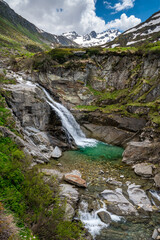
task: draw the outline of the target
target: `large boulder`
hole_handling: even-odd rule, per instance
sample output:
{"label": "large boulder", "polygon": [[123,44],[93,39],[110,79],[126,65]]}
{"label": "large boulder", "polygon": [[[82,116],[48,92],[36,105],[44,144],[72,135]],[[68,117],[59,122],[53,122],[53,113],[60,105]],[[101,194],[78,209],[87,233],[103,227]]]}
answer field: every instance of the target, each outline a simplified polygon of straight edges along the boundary
{"label": "large boulder", "polygon": [[97,213],[97,214],[101,220],[103,222],[107,224],[110,224],[111,222],[112,221],[110,216],[109,213],[108,213],[105,211],[101,211]]}
{"label": "large boulder", "polygon": [[142,142],[130,142],[127,144],[127,148],[125,150],[123,154],[123,158],[122,161],[127,164],[134,164],[140,162],[148,161],[149,162],[157,162],[159,161],[160,149],[160,142],[151,142],[146,141]]}
{"label": "large boulder", "polygon": [[128,188],[127,193],[128,191],[129,198],[134,204],[135,205],[140,209],[144,209],[142,210],[147,211],[151,212],[152,210],[152,205],[144,190],[140,188],[142,186],[138,185],[132,184],[128,186]]}
{"label": "large boulder", "polygon": [[122,189],[118,188],[115,190],[104,190],[101,194],[106,201],[107,199],[107,210],[108,210],[113,213],[117,215],[137,215],[137,211],[133,205],[125,198],[122,192]]}
{"label": "large boulder", "polygon": [[64,178],[65,181],[75,185],[79,187],[81,187],[86,188],[87,186],[86,181],[79,176],[78,175],[70,174],[66,174],[65,173]]}
{"label": "large boulder", "polygon": [[134,170],[134,171],[136,174],[146,178],[149,178],[153,176],[153,170],[154,166],[153,164],[143,163],[139,163],[141,164],[137,164],[133,166]]}
{"label": "large boulder", "polygon": [[60,187],[60,197],[61,199],[66,201],[65,209],[65,213],[64,218],[66,220],[72,220],[75,214],[75,211],[77,207],[77,205],[79,198],[79,194],[77,190],[77,189],[72,186],[68,184],[61,184]]}
{"label": "large boulder", "polygon": [[51,155],[51,157],[56,158],[60,158],[62,156],[62,152],[60,148],[56,146],[52,152]]}

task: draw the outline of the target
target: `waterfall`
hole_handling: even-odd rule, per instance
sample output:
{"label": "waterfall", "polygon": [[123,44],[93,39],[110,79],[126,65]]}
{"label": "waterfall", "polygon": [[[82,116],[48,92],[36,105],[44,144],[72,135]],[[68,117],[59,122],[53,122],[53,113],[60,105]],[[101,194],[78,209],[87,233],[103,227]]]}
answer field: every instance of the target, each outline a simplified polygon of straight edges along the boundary
{"label": "waterfall", "polygon": [[82,147],[92,147],[97,145],[98,141],[94,139],[86,138],[85,134],[82,131],[79,125],[73,116],[70,111],[61,104],[54,101],[48,92],[41,86],[37,83],[33,83],[29,81],[24,81],[22,76],[15,75],[15,76],[17,80],[20,84],[32,86],[33,88],[37,87],[41,89],[44,93],[46,97],[46,101],[56,113],[59,117],[61,121],[63,127],[70,137],[71,135],[77,146]]}
{"label": "waterfall", "polygon": [[62,125],[67,132],[71,135],[75,142],[77,146],[84,147],[89,146],[91,147],[96,145],[98,141],[94,139],[86,138],[85,134],[82,131],[79,125],[73,116],[70,111],[61,104],[54,101],[48,92],[42,87],[37,84],[43,91],[45,94],[47,103],[51,106],[51,107],[57,114],[59,116],[62,123]]}

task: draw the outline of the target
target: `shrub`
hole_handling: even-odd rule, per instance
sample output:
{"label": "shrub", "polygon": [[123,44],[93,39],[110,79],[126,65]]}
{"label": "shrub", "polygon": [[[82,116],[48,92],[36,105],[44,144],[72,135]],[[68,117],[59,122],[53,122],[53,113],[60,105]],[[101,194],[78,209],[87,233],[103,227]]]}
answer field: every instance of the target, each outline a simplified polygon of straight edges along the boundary
{"label": "shrub", "polygon": [[42,52],[43,51],[42,48],[39,47],[39,46],[31,44],[27,44],[25,47],[27,51],[34,53]]}

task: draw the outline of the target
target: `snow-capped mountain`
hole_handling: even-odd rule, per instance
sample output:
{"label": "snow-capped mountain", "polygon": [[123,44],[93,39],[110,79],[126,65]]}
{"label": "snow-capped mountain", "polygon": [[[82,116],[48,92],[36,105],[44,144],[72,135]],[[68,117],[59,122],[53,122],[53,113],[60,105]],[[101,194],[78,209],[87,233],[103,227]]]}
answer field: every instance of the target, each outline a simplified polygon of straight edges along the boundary
{"label": "snow-capped mountain", "polygon": [[126,31],[119,36],[118,37],[116,40],[105,45],[109,47],[128,46],[132,46],[141,44],[146,42],[147,41],[152,42],[159,41],[160,39],[160,11],[158,11],[149,18],[144,22]]}
{"label": "snow-capped mountain", "polygon": [[117,36],[121,34],[118,30],[113,29],[109,29],[101,33],[97,33],[94,31],[93,30],[90,34],[82,35],[77,34],[75,31],[66,33],[63,33],[62,35],[71,40],[84,47],[88,47],[101,45],[114,40]]}

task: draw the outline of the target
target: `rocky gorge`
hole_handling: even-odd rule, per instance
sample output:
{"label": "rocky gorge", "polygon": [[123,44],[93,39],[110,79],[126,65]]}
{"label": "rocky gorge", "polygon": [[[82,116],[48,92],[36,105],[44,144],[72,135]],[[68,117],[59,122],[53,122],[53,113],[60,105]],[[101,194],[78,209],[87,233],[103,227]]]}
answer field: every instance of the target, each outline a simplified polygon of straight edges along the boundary
{"label": "rocky gorge", "polygon": [[[89,58],[85,58],[86,51],[79,53],[72,53],[71,59],[60,62],[55,59],[46,70],[39,68],[43,60],[35,58],[28,67],[25,59],[16,59],[17,72],[13,71],[15,66],[7,66],[6,62],[1,62],[0,73],[7,79],[15,79],[15,84],[3,84],[2,93],[16,121],[19,131],[20,137],[4,127],[0,127],[1,134],[12,138],[23,150],[27,154],[31,156],[33,160],[32,167],[38,163],[39,171],[44,173],[44,181],[48,181],[52,176],[56,176],[60,186],[60,196],[66,200],[66,219],[80,219],[91,234],[85,235],[84,239],[147,239],[151,238],[158,239],[158,215],[160,203],[160,196],[158,190],[160,186],[160,170],[159,166],[160,150],[159,104],[160,88],[160,61],[159,54],[155,52],[146,54],[132,52],[118,52],[92,53]],[[94,148],[90,149],[92,153],[78,150],[75,140],[64,127],[62,120],[52,106],[43,89],[57,102],[68,108],[80,125],[87,138],[95,139],[108,144],[118,146],[111,151],[122,151],[117,160],[111,160],[112,158],[105,155],[108,150],[102,145],[97,156]],[[146,226],[152,228],[145,232]],[[154,228],[157,233],[152,235]],[[34,62],[38,62],[36,68]],[[123,158],[120,157],[123,151]],[[75,185],[82,188],[74,187]]]}

